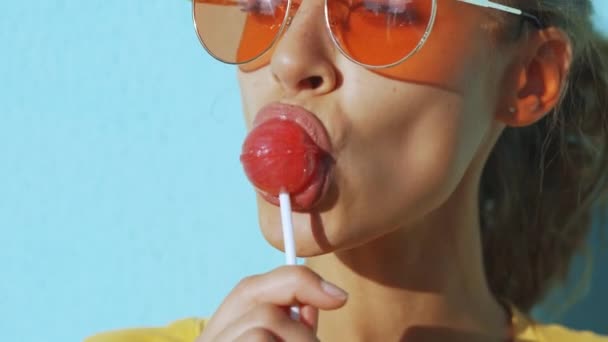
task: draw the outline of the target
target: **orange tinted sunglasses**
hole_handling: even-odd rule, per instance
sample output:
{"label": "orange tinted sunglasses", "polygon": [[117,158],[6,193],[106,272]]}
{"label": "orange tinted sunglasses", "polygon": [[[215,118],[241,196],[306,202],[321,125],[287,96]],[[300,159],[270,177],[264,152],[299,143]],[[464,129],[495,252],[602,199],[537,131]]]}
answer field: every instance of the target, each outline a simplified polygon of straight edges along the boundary
{"label": "orange tinted sunglasses", "polygon": [[[358,64],[371,69],[392,67],[403,62],[416,53],[422,48],[432,31],[437,13],[437,0],[325,0],[325,20],[326,26],[335,45],[345,57]],[[204,47],[214,58],[229,64],[245,64],[253,61],[270,49],[288,27],[302,0],[193,0],[193,20],[198,37]],[[454,0],[477,6],[490,8],[520,16],[524,19],[530,21],[538,28],[544,27],[538,17],[519,9],[484,0]]]}

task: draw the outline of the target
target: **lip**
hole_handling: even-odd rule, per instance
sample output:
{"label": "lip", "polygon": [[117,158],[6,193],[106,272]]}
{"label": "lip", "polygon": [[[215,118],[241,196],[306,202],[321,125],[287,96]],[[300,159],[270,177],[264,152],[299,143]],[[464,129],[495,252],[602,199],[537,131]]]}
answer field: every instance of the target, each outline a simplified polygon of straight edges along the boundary
{"label": "lip", "polygon": [[[276,103],[272,103],[262,108],[256,116],[253,122],[253,126],[255,127],[269,120],[277,118],[292,121],[299,125],[310,137],[317,146],[322,150],[324,155],[321,161],[319,170],[315,175],[308,187],[304,190],[291,196],[292,208],[295,211],[307,211],[315,207],[322,199],[328,191],[334,164],[331,154],[332,149],[330,140],[327,132],[324,126],[321,122],[314,114],[299,106]],[[279,201],[278,197],[257,189],[261,196],[268,202],[279,207]]]}
{"label": "lip", "polygon": [[298,106],[279,103],[272,103],[260,109],[253,122],[253,126],[255,127],[271,119],[278,118],[289,120],[294,122],[301,126],[316,144],[326,153],[330,155],[332,154],[332,146],[327,132],[323,124],[316,116],[316,115],[305,109]]}

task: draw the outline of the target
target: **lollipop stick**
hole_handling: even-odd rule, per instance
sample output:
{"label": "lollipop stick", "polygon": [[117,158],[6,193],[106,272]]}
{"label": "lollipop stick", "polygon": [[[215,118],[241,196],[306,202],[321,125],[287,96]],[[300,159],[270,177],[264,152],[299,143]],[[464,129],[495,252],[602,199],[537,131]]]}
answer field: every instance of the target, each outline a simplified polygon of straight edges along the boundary
{"label": "lollipop stick", "polygon": [[[281,216],[284,244],[286,263],[288,265],[296,265],[295,239],[294,238],[292,218],[290,196],[287,192],[281,190],[279,197]],[[299,320],[300,314],[298,306],[292,306],[290,312],[292,319]]]}
{"label": "lollipop stick", "polygon": [[290,197],[289,193],[282,191],[279,195],[280,206],[283,234],[286,263],[288,265],[296,265],[295,240],[294,242],[293,228],[291,208]]}

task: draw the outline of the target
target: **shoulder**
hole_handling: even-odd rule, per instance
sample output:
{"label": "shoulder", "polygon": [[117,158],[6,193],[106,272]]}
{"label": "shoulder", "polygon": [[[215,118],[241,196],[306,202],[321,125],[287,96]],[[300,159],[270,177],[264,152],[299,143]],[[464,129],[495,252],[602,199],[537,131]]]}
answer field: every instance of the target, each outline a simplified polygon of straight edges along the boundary
{"label": "shoulder", "polygon": [[204,327],[206,321],[201,319],[191,318],[177,321],[170,324],[164,327],[150,328],[144,328],[121,330],[102,333],[85,339],[84,342],[194,342],[196,338],[200,335]]}
{"label": "shoulder", "polygon": [[602,336],[589,331],[577,331],[560,325],[552,324],[542,324],[536,321],[527,315],[512,307],[512,322],[517,342],[604,342],[608,342],[608,336]]}

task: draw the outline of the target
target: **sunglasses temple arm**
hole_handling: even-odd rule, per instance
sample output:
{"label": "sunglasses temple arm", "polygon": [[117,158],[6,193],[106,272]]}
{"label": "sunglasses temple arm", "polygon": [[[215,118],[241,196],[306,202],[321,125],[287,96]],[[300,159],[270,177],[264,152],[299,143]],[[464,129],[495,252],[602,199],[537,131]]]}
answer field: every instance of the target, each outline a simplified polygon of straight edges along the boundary
{"label": "sunglasses temple arm", "polygon": [[501,11],[509,13],[518,15],[522,15],[523,12],[521,10],[511,7],[496,3],[491,1],[485,0],[458,0],[458,1],[466,3],[477,6],[495,9]]}
{"label": "sunglasses temple arm", "polygon": [[519,9],[500,4],[487,0],[458,0],[458,1],[481,7],[491,8],[497,10],[521,16],[527,19],[532,21],[538,28],[543,28],[543,25],[539,18],[532,14],[523,11]]}

